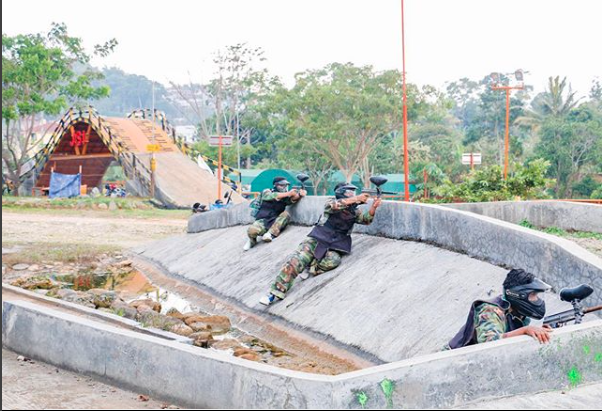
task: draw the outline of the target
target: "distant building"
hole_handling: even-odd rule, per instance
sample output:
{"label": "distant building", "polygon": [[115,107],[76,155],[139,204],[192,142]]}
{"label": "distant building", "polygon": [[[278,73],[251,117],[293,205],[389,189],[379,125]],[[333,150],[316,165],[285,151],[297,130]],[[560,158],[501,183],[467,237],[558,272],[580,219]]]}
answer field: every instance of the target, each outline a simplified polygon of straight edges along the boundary
{"label": "distant building", "polygon": [[198,138],[197,127],[193,125],[183,125],[179,126],[174,127],[176,131],[177,135],[181,136],[185,138],[186,143],[194,143],[198,141],[199,139]]}

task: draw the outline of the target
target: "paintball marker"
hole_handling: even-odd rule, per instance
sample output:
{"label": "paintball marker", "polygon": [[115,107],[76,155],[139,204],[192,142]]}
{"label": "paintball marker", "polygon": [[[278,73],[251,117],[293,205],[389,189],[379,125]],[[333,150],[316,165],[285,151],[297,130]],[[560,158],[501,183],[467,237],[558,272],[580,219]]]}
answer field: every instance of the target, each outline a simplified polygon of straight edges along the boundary
{"label": "paintball marker", "polygon": [[390,192],[386,192],[381,189],[381,186],[385,184],[388,180],[386,177],[380,176],[373,176],[369,178],[371,182],[372,183],[377,187],[374,189],[368,188],[361,191],[362,193],[366,193],[371,195],[372,196],[376,196],[380,198],[382,194],[389,194],[394,195],[398,193]]}
{"label": "paintball marker", "polygon": [[303,189],[305,188],[305,182],[310,178],[307,174],[301,173],[296,175],[297,180],[300,182],[300,185],[293,186],[292,188],[298,191],[298,193]]}
{"label": "paintball marker", "polygon": [[565,288],[560,291],[560,298],[562,301],[569,302],[573,305],[573,309],[565,311],[545,317],[543,321],[544,326],[549,326],[553,328],[558,328],[573,320],[575,324],[580,324],[585,314],[601,310],[602,306],[601,305],[593,307],[583,308],[581,301],[590,296],[593,292],[593,288],[587,284],[583,284],[573,288]]}

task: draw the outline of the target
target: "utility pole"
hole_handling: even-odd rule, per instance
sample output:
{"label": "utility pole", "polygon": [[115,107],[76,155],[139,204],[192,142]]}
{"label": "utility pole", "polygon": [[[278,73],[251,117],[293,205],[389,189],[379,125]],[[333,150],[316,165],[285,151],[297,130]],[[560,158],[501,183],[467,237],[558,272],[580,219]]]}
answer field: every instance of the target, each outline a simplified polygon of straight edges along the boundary
{"label": "utility pole", "polygon": [[[505,126],[504,149],[504,180],[507,180],[508,173],[509,153],[509,127],[510,105],[510,94],[511,90],[520,90],[524,89],[524,84],[522,83],[516,86],[509,86],[499,85],[499,73],[492,73],[491,77],[493,81],[492,90],[505,90],[506,94],[506,109]],[[515,77],[517,81],[523,81],[523,73],[521,69],[515,71]]]}
{"label": "utility pole", "polygon": [[409,158],[408,145],[407,122],[407,102],[406,79],[405,45],[404,26],[404,0],[401,0],[401,11],[402,33],[402,52],[403,70],[402,75],[403,83],[402,87],[403,97],[403,145],[404,167],[404,179],[405,201],[410,202],[409,191]]}

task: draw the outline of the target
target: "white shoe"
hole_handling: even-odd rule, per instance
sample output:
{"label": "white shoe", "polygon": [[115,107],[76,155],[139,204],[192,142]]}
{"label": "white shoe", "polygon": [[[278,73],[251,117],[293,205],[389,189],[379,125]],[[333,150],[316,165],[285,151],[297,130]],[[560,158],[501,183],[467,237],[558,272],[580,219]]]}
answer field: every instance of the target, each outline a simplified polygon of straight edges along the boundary
{"label": "white shoe", "polygon": [[246,242],[246,243],[243,248],[244,251],[248,251],[249,250],[255,245],[252,241],[253,240],[248,239]]}
{"label": "white shoe", "polygon": [[309,272],[307,271],[303,271],[303,272],[299,274],[299,277],[303,280],[307,280],[310,276]]}
{"label": "white shoe", "polygon": [[262,240],[265,242],[272,242],[274,238],[270,232],[266,232],[262,237]]}
{"label": "white shoe", "polygon": [[270,306],[271,304],[277,300],[277,298],[274,294],[270,293],[260,298],[259,303],[266,306]]}

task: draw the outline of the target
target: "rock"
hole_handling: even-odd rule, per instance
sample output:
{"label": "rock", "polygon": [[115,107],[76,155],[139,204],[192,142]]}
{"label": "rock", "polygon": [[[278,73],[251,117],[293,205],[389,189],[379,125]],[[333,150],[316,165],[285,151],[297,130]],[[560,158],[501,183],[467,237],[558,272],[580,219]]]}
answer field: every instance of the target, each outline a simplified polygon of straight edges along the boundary
{"label": "rock", "polygon": [[150,299],[143,299],[141,300],[136,300],[129,303],[130,306],[137,309],[141,305],[145,305],[158,313],[161,312],[161,304]]}
{"label": "rock", "polygon": [[126,318],[131,319],[135,319],[137,315],[137,309],[133,308],[124,302],[117,300],[112,303],[111,308],[116,315]]}
{"label": "rock", "polygon": [[211,333],[207,332],[197,332],[190,335],[189,334],[189,338],[193,339],[193,344],[196,346],[204,348],[209,348],[210,342],[211,341],[213,341],[213,337]]}
{"label": "rock", "polygon": [[51,289],[59,286],[60,285],[48,277],[29,277],[27,278],[19,278],[11,283],[11,285],[29,290],[42,289]]}
{"label": "rock", "polygon": [[212,331],[212,327],[209,325],[205,323],[199,322],[194,322],[196,323],[191,323],[187,325],[194,330],[196,332],[208,332]]}
{"label": "rock", "polygon": [[239,349],[235,349],[233,356],[253,361],[259,361],[261,356],[257,353],[249,349],[245,348],[237,348]]}
{"label": "rock", "polygon": [[181,312],[174,308],[170,308],[166,314],[166,315],[177,319],[182,321],[184,320],[184,316]]}
{"label": "rock", "polygon": [[125,260],[116,264],[116,266],[121,268],[125,267],[129,267],[133,264],[131,260]]}
{"label": "rock", "polygon": [[176,334],[187,337],[194,333],[194,330],[190,327],[184,324],[185,323],[180,323],[172,326],[169,331]]}
{"label": "rock", "polygon": [[96,308],[110,308],[113,303],[117,298],[117,294],[113,291],[106,290],[102,289],[92,289],[87,292],[92,296],[92,301]]}
{"label": "rock", "polygon": [[93,296],[85,292],[75,291],[75,294],[67,293],[62,299],[65,301],[85,306],[91,308],[97,308],[93,302]]}
{"label": "rock", "polygon": [[241,344],[236,340],[232,339],[226,339],[222,340],[215,340],[211,342],[211,348],[213,348],[219,350],[234,350],[240,348],[241,348]]}
{"label": "rock", "polygon": [[108,208],[107,204],[102,203],[97,205],[98,209],[103,210],[107,210]]}
{"label": "rock", "polygon": [[[209,326],[213,333],[224,333],[230,330],[231,324],[229,318],[224,316],[207,316],[195,315],[193,316],[185,317],[185,323],[193,328],[204,328],[204,325]],[[191,325],[195,323],[195,327]]]}
{"label": "rock", "polygon": [[31,266],[27,264],[20,263],[13,266],[12,267],[13,270],[20,271],[26,270]]}
{"label": "rock", "polygon": [[118,210],[117,204],[113,201],[111,201],[108,207],[109,211],[114,211]]}
{"label": "rock", "polygon": [[152,327],[164,330],[169,331],[176,325],[185,325],[178,320],[158,313],[154,311],[150,310],[137,314],[137,320],[145,327]]}
{"label": "rock", "polygon": [[101,196],[101,192],[100,191],[97,187],[93,187],[90,193],[90,196],[94,198],[97,198]]}
{"label": "rock", "polygon": [[29,270],[32,271],[38,271],[42,268],[38,265],[34,265],[36,264],[29,266]]}

